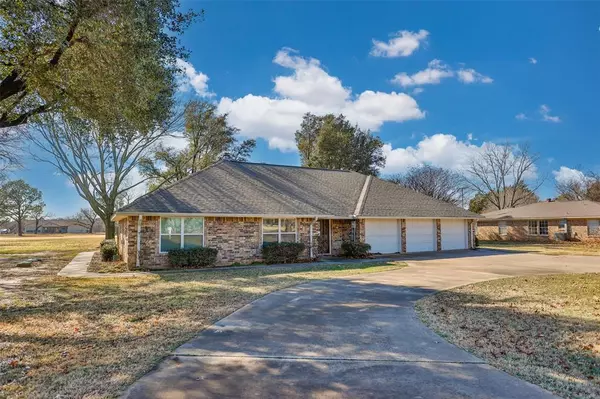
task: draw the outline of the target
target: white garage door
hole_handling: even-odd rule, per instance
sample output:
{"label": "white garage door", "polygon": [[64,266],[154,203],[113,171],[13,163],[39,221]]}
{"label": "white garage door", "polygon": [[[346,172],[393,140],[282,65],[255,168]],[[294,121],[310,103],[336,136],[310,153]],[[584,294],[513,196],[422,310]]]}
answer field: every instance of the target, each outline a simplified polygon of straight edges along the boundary
{"label": "white garage door", "polygon": [[465,220],[445,220],[441,219],[441,236],[442,250],[465,249],[467,248],[467,228]]}
{"label": "white garage door", "polygon": [[376,253],[395,253],[401,251],[398,221],[395,219],[365,219],[365,241],[371,245],[371,252]]}
{"label": "white garage door", "polygon": [[436,243],[435,224],[433,219],[406,219],[406,246],[407,252],[415,252],[434,251],[436,248]]}

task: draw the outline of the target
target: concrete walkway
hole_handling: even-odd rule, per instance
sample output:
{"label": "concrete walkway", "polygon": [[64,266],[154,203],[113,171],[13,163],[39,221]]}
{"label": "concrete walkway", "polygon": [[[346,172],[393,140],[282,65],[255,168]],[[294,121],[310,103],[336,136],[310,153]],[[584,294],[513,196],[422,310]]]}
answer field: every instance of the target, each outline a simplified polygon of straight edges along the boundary
{"label": "concrete walkway", "polygon": [[81,278],[110,278],[133,277],[144,275],[148,275],[148,273],[138,272],[114,273],[102,273],[88,272],[88,268],[95,252],[82,252],[75,256],[69,264],[59,271],[57,275],[62,277]]}
{"label": "concrete walkway", "polygon": [[500,371],[461,349],[445,341],[422,324],[414,311],[414,301],[440,290],[470,283],[516,275],[587,272],[600,272],[600,257],[591,257],[504,253],[491,251],[472,251],[445,255],[443,259],[429,256],[410,261],[410,267],[395,271],[308,283],[270,294],[242,308],[204,331],[195,339],[181,346],[155,370],[141,379],[125,394],[126,398],[293,398],[317,397],[338,398],[554,398],[549,392]]}

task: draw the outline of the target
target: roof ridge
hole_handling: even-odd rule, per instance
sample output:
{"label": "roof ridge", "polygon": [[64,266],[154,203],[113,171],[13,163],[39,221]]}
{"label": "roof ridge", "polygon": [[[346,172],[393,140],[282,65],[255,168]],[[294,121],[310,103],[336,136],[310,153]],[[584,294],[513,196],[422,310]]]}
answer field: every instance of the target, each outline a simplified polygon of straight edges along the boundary
{"label": "roof ridge", "polygon": [[167,185],[158,188],[142,195],[137,198],[130,203],[116,210],[115,212],[121,211],[132,206],[142,199],[153,194],[166,190],[176,185],[189,179],[194,176],[211,168],[225,162],[234,162],[232,161],[228,161],[224,159],[220,159],[212,164],[183,178]]}
{"label": "roof ridge", "polygon": [[287,165],[259,162],[238,161],[236,160],[227,160],[227,162],[243,164],[263,166],[269,166],[280,167],[291,168],[304,169],[313,170],[332,171],[336,172],[357,173],[356,171],[342,169],[320,168],[311,167],[299,165]]}
{"label": "roof ridge", "polygon": [[372,180],[373,175],[367,175],[363,184],[363,186],[357,202],[353,216],[358,217],[361,213],[364,207],[364,206],[369,188],[370,188],[370,184]]}

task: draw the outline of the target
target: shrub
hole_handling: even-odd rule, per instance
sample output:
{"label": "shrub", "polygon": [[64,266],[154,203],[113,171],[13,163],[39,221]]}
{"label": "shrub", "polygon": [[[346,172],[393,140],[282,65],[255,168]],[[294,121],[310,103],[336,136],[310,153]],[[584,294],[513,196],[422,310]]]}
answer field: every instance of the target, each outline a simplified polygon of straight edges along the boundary
{"label": "shrub", "polygon": [[[102,242],[100,250],[101,256],[102,261],[107,262],[116,260],[118,256],[118,249],[115,243],[114,242],[110,243],[106,243]],[[104,240],[107,241],[109,240]]]}
{"label": "shrub", "polygon": [[345,257],[354,258],[364,258],[368,256],[371,249],[371,245],[367,243],[356,242],[348,241],[343,241],[341,245],[341,255]]}
{"label": "shrub", "polygon": [[106,245],[111,245],[116,246],[116,241],[113,239],[104,239],[100,244],[100,248],[104,247]]}
{"label": "shrub", "polygon": [[475,236],[474,239],[474,246],[475,248],[473,249],[477,249],[479,246],[479,240],[477,236]]}
{"label": "shrub", "polygon": [[174,249],[168,251],[168,258],[170,266],[176,268],[181,268],[190,267],[194,268],[211,266],[215,264],[217,258],[218,250],[214,248],[202,247],[186,249]]}
{"label": "shrub", "polygon": [[284,263],[293,263],[297,261],[301,252],[305,250],[306,247],[304,243],[296,242],[283,242],[279,243],[267,243],[262,246],[262,257],[267,264]]}

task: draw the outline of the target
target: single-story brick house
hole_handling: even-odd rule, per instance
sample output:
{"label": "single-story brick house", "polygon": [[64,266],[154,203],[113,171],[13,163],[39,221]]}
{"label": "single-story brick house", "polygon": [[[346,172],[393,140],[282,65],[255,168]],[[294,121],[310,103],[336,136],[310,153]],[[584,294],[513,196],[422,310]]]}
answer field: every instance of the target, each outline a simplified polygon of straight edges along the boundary
{"label": "single-story brick house", "polygon": [[229,161],[221,161],[174,184],[143,196],[118,211],[113,217],[117,224],[117,242],[121,256],[130,267],[163,268],[168,266],[166,253],[169,249],[199,246],[218,248],[218,264],[249,263],[260,260],[260,247],[267,242],[301,241],[308,245],[305,256],[339,254],[343,240],[354,240],[371,244],[374,253],[399,253],[473,248],[474,221],[481,216],[378,178],[350,171],[321,169]]}
{"label": "single-story brick house", "polygon": [[477,221],[477,237],[482,240],[514,240],[523,241],[538,240],[542,241],[555,240],[583,240],[600,239],[600,202],[585,201],[557,201],[541,202],[514,208],[500,210],[482,214],[484,218]]}

